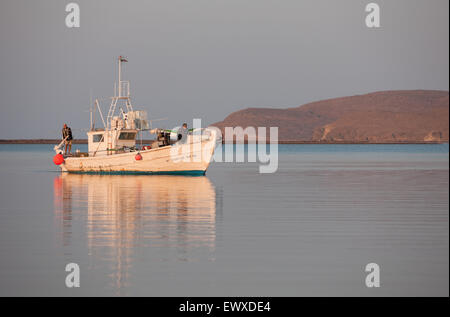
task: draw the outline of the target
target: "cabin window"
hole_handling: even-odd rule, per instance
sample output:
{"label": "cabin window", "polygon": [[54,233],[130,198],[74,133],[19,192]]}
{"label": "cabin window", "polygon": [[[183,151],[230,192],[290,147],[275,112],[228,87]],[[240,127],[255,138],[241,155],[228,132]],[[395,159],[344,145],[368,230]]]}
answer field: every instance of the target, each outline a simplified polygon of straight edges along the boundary
{"label": "cabin window", "polygon": [[103,134],[94,134],[93,137],[93,142],[95,143],[102,142]]}
{"label": "cabin window", "polygon": [[119,136],[119,140],[135,140],[135,137],[136,133],[132,132],[121,132]]}

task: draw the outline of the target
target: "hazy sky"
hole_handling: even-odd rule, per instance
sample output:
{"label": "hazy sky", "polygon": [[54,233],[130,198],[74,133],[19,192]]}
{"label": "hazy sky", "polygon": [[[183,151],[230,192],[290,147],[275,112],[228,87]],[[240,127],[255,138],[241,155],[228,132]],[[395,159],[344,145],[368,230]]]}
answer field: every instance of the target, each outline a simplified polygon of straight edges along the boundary
{"label": "hazy sky", "polygon": [[[184,121],[192,124],[192,118],[202,118],[205,125],[219,121],[231,112],[248,107],[291,107],[322,99],[393,89],[430,89],[449,90],[449,0],[399,0],[383,1],[341,0],[166,0],[148,1],[77,0],[81,10],[81,27],[68,29],[65,24],[67,0],[0,0],[0,95],[1,99],[0,138],[59,138],[62,122],[68,122],[76,137],[85,138],[84,132],[89,126],[89,95],[106,98],[112,95],[116,72],[116,57],[124,54],[129,60],[124,69],[124,79],[129,79],[135,107],[145,109],[153,119],[168,117],[169,120],[155,122],[154,126],[172,127]],[[381,6],[381,29],[368,29],[365,24],[365,5],[374,1]],[[109,103],[104,99],[102,106],[106,113]]]}

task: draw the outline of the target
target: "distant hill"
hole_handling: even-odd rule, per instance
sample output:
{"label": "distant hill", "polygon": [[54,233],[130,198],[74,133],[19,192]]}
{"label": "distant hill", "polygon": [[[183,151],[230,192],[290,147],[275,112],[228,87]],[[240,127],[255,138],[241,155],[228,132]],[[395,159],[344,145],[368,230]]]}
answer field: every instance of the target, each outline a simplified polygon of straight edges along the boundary
{"label": "distant hill", "polygon": [[337,98],[314,102],[293,108],[282,109],[260,108],[249,108],[232,113],[223,120],[212,125],[221,129],[223,134],[224,127],[245,127],[275,126],[279,127],[279,141],[333,142],[367,142],[372,143],[395,142],[449,142],[449,91],[419,90],[407,90],[405,91],[384,91],[347,97]]}

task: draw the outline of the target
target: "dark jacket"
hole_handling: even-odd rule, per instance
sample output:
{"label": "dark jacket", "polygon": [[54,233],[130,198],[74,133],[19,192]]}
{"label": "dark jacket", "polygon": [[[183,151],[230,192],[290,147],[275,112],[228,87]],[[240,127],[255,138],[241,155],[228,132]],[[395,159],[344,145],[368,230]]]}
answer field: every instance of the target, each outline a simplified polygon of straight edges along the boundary
{"label": "dark jacket", "polygon": [[67,128],[63,128],[62,133],[63,139],[65,139],[67,135],[67,141],[69,141],[73,139],[72,136],[72,132],[70,127],[65,127]]}

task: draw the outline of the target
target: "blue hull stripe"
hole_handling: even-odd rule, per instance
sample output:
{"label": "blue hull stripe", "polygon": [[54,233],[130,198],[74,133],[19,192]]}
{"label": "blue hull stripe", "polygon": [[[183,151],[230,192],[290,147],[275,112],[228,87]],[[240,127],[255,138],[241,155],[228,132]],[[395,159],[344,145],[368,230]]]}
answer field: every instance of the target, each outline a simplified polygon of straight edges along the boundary
{"label": "blue hull stripe", "polygon": [[142,171],[70,171],[67,173],[80,174],[90,174],[111,175],[180,175],[197,176],[201,176],[205,175],[206,171],[200,170],[189,170],[187,171],[162,171],[158,172]]}

